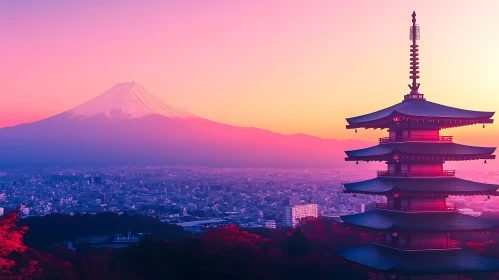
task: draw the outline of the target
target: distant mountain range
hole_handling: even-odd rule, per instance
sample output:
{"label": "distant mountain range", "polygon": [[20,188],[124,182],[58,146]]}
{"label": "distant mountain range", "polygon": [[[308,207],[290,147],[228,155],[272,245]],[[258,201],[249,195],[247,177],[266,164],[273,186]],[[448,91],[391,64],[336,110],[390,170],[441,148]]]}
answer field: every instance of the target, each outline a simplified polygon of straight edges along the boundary
{"label": "distant mountain range", "polygon": [[323,139],[302,134],[284,135],[256,128],[238,127],[211,121],[169,105],[156,96],[150,93],[136,82],[118,84],[99,96],[73,109],[40,121],[0,129],[0,167],[27,167],[91,165],[197,165],[219,167],[265,167],[288,168],[309,168],[346,166],[344,150],[366,147],[373,143],[354,140],[343,140]]}

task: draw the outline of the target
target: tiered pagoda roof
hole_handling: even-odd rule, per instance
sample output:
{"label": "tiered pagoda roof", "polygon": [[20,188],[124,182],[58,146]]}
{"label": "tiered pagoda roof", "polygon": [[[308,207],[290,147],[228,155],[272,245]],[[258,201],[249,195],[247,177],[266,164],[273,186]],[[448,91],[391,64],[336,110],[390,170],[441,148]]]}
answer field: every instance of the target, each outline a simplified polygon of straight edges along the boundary
{"label": "tiered pagoda roof", "polygon": [[382,177],[373,178],[373,179],[357,182],[343,184],[347,193],[354,193],[380,195],[384,195],[396,193],[401,193],[419,195],[439,194],[450,195],[499,195],[498,189],[499,185],[475,182],[453,177],[419,178],[404,178]]}
{"label": "tiered pagoda roof", "polygon": [[441,250],[419,251],[405,251],[374,245],[356,247],[343,249],[338,251],[341,256],[346,259],[364,266],[384,271],[395,271],[403,274],[412,275],[429,275],[460,274],[499,271],[499,260],[475,254],[465,250]]}
{"label": "tiered pagoda roof", "polygon": [[499,222],[467,215],[456,212],[407,212],[380,210],[374,210],[368,212],[345,216],[341,216],[342,220],[348,224],[364,228],[383,231],[418,232],[442,232],[465,231],[485,231],[499,228]]}
{"label": "tiered pagoda roof", "polygon": [[494,159],[496,155],[492,155],[496,148],[492,147],[480,147],[470,146],[453,143],[435,143],[413,142],[398,142],[394,143],[379,144],[379,145],[363,149],[346,151],[347,156],[346,161],[371,160],[385,160],[392,159],[394,155],[398,155],[402,158],[426,159],[440,159],[448,161],[453,160],[487,159]]}
{"label": "tiered pagoda roof", "polygon": [[345,192],[387,196],[387,203],[376,203],[376,210],[341,217],[344,223],[352,227],[378,232],[372,245],[349,248],[339,250],[340,255],[347,260],[376,270],[369,275],[370,279],[398,279],[396,274],[433,276],[425,279],[439,279],[434,276],[447,274],[444,279],[462,274],[499,271],[499,260],[483,256],[461,249],[461,240],[453,239],[461,232],[491,232],[499,230],[499,221],[490,220],[459,213],[456,206],[447,205],[448,195],[498,195],[498,185],[473,182],[455,177],[455,170],[443,170],[446,161],[455,161],[483,159],[494,159],[496,147],[477,147],[453,143],[453,136],[440,136],[440,129],[480,123],[492,123],[493,112],[470,111],[442,105],[428,101],[418,92],[420,85],[417,81],[419,77],[418,47],[419,29],[414,11],[410,31],[411,46],[410,65],[411,92],[405,96],[403,101],[390,107],[371,113],[347,119],[349,129],[364,128],[388,128],[389,137],[380,138],[378,145],[362,149],[347,151],[345,161],[386,161],[387,169],[378,172],[378,178],[363,181],[344,184]]}
{"label": "tiered pagoda roof", "polygon": [[407,120],[419,121],[423,122],[428,121],[438,123],[440,128],[446,128],[481,123],[491,123],[494,121],[490,118],[494,115],[494,112],[487,112],[466,110],[447,106],[427,101],[422,99],[406,99],[397,104],[375,112],[359,116],[345,119],[348,121],[347,129],[358,128],[388,128],[390,123]]}

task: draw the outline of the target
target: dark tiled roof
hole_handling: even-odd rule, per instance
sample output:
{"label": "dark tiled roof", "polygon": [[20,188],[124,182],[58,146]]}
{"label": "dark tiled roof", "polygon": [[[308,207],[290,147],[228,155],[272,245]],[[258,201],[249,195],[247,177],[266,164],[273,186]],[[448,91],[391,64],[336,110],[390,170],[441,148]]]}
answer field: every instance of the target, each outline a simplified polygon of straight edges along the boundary
{"label": "dark tiled roof", "polygon": [[354,124],[379,120],[398,114],[415,117],[436,118],[465,119],[490,119],[494,114],[494,112],[486,112],[465,110],[442,105],[424,100],[419,100],[411,99],[409,100],[405,100],[395,105],[372,113],[360,116],[346,119],[349,124]]}
{"label": "dark tiled roof", "polygon": [[404,251],[373,245],[363,246],[343,249],[339,249],[338,252],[343,258],[356,263],[382,271],[394,271],[408,275],[427,275],[450,274],[457,274],[479,272],[499,271],[499,260],[475,254],[465,250],[449,250],[427,251]]}
{"label": "dark tiled roof", "polygon": [[395,211],[379,210],[374,210],[368,212],[345,216],[341,216],[342,220],[346,223],[367,228],[382,230],[407,231],[417,232],[454,231],[462,231],[483,230],[499,228],[499,222],[471,216],[455,212],[423,212],[411,213]]}
{"label": "dark tiled roof", "polygon": [[348,157],[365,157],[382,156],[395,154],[419,155],[424,156],[439,155],[444,156],[487,155],[491,154],[495,151],[496,147],[481,147],[469,146],[453,143],[434,143],[412,142],[402,143],[394,143],[382,144],[364,149],[345,151]]}
{"label": "dark tiled roof", "polygon": [[352,183],[345,183],[344,186],[348,191],[354,192],[377,193],[386,193],[394,191],[407,192],[434,192],[457,193],[480,193],[495,192],[499,187],[498,185],[475,182],[453,177],[433,178],[378,178]]}

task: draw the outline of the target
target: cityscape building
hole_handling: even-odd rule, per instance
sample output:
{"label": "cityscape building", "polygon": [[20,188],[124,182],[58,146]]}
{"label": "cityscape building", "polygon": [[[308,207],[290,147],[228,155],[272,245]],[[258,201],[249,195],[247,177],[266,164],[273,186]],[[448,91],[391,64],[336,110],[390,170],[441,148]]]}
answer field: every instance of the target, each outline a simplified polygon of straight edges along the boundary
{"label": "cityscape building", "polygon": [[276,222],[273,220],[267,220],[269,221],[265,221],[265,227],[271,229],[276,229]]}
{"label": "cityscape building", "polygon": [[[85,168],[77,167],[9,170],[0,174],[0,193],[5,194],[5,201],[0,201],[0,207],[4,208],[5,213],[17,209],[21,204],[30,208],[29,216],[40,216],[54,214],[74,215],[79,213],[83,215],[107,212],[145,215],[152,216],[168,223],[178,223],[222,219],[246,228],[258,225],[263,227],[266,220],[275,220],[278,226],[282,226],[284,219],[284,207],[282,203],[288,197],[292,196],[318,204],[319,216],[336,217],[359,213],[359,205],[365,204],[365,211],[376,208],[374,204],[385,201],[383,196],[358,195],[343,193],[343,183],[363,180],[371,178],[368,172],[359,172],[356,165],[342,169],[288,170],[276,169],[231,169],[196,167],[118,167],[114,166]],[[457,206],[460,211],[467,214],[492,218],[499,213],[499,197],[493,196],[488,199],[474,199],[470,196],[451,196],[447,202]],[[499,172],[468,171],[459,171],[459,178],[495,184],[499,183]],[[103,183],[84,185],[88,174],[99,174]],[[63,180],[52,181],[52,174],[62,174]],[[201,182],[209,182],[210,190],[206,193],[203,189]],[[235,206],[238,210],[245,207],[245,214],[233,211]],[[269,186],[267,178],[272,178],[273,184]],[[183,216],[183,208],[187,208],[187,216]],[[101,199],[102,204],[97,204],[95,199]]]}
{"label": "cityscape building", "polygon": [[409,86],[410,91],[401,103],[369,114],[347,119],[347,129],[388,129],[389,137],[379,138],[379,145],[363,149],[347,151],[346,161],[385,161],[388,169],[377,172],[377,178],[351,183],[344,183],[345,193],[387,196],[386,203],[376,203],[376,209],[368,212],[340,217],[347,225],[375,234],[374,244],[339,250],[340,255],[348,262],[358,264],[370,268],[370,280],[397,279],[401,280],[416,279],[492,279],[493,272],[499,271],[499,260],[479,255],[464,249],[461,240],[464,236],[490,236],[499,226],[495,221],[459,213],[457,207],[446,203],[449,196],[497,195],[498,185],[481,183],[457,178],[455,170],[444,170],[444,163],[448,161],[483,160],[495,159],[495,148],[467,146],[454,143],[453,137],[439,135],[442,129],[467,125],[492,123],[493,112],[472,111],[454,108],[427,101],[419,91],[420,85],[417,81],[419,77],[418,49],[419,27],[416,23],[416,12],[412,16],[412,25],[410,29],[411,48],[410,71],[412,82]]}
{"label": "cityscape building", "polygon": [[318,204],[313,204],[303,203],[294,197],[290,197],[285,205],[284,222],[285,226],[296,228],[299,224],[301,219],[309,217],[318,218]]}
{"label": "cityscape building", "polygon": [[263,219],[264,218],[264,214],[263,211],[258,211],[258,217],[259,219]]}

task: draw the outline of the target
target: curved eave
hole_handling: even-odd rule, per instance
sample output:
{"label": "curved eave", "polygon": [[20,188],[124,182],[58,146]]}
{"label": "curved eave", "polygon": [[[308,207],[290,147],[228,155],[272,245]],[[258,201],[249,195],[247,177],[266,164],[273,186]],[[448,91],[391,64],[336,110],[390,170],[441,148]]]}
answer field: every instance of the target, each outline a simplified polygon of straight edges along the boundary
{"label": "curved eave", "polygon": [[362,149],[346,151],[345,152],[347,156],[344,160],[349,161],[357,161],[361,160],[366,161],[384,161],[395,158],[393,157],[397,155],[399,160],[407,159],[412,160],[449,160],[447,161],[457,160],[495,159],[495,155],[491,154],[495,152],[496,147],[479,147],[469,146],[453,143],[414,143],[407,142],[403,143],[382,144]]}
{"label": "curved eave", "polygon": [[[375,232],[387,232],[389,233],[394,232],[415,234],[424,233],[448,233],[471,232],[482,233],[495,232],[499,232],[499,226],[493,226],[485,228],[477,229],[455,229],[449,230],[451,229],[439,230],[411,230],[403,228],[399,226],[392,226],[388,228],[378,228],[359,225],[348,223],[350,222],[342,221],[346,224],[353,228],[362,229],[360,230]],[[415,214],[413,213],[407,213],[410,214]]]}
{"label": "curved eave", "polygon": [[438,122],[445,126],[450,127],[476,123],[490,123],[495,112],[491,112],[467,110],[448,106],[428,101],[424,99],[407,99],[389,107],[370,113],[355,117],[347,118],[348,125],[347,128],[374,127],[382,127],[383,123],[398,121],[393,119],[399,117],[404,120],[417,121],[425,121]]}
{"label": "curved eave", "polygon": [[387,161],[393,158],[394,154],[400,156],[400,159],[423,160],[434,160],[455,161],[479,160],[482,159],[495,159],[497,156],[488,154],[474,155],[449,155],[427,156],[411,155],[407,154],[397,153],[391,153],[386,155],[364,156],[358,156],[346,157],[344,161]]}
{"label": "curved eave", "polygon": [[398,121],[407,121],[429,123],[438,123],[440,128],[449,128],[456,127],[479,124],[490,124],[494,122],[494,120],[489,118],[466,119],[464,118],[450,118],[428,117],[422,117],[405,115],[394,111],[394,113],[387,117],[375,120],[364,122],[354,123],[346,125],[346,129],[367,128],[365,129],[372,128],[381,128],[379,129],[389,128],[391,124],[394,124]]}
{"label": "curved eave", "polygon": [[421,196],[448,195],[464,196],[475,195],[488,195],[499,196],[499,185],[471,181],[455,177],[418,178],[401,178],[378,177],[366,180],[348,183],[343,183],[345,193],[354,193],[372,195],[377,195],[402,194],[406,196]]}
{"label": "curved eave", "polygon": [[400,232],[415,233],[438,232],[486,232],[499,230],[499,222],[471,216],[455,212],[404,212],[385,210],[374,210],[372,211],[352,215],[340,216],[345,224],[367,230],[371,230],[385,232]]}
{"label": "curved eave", "polygon": [[471,191],[467,192],[463,191],[422,191],[418,192],[414,191],[409,191],[401,190],[397,188],[394,188],[389,191],[380,192],[378,191],[369,191],[349,190],[347,189],[343,191],[344,193],[359,194],[371,195],[388,196],[396,193],[405,196],[410,196],[427,197],[436,195],[440,195],[445,196],[445,195],[456,196],[499,196],[499,192],[495,190],[487,191]]}
{"label": "curved eave", "polygon": [[336,249],[340,256],[347,260],[360,265],[380,271],[391,271],[406,275],[434,275],[457,274],[475,273],[494,272],[499,271],[499,260],[475,254],[466,250],[415,251],[404,251],[373,245],[365,245],[356,247]]}

